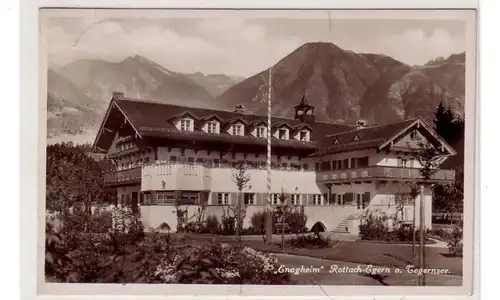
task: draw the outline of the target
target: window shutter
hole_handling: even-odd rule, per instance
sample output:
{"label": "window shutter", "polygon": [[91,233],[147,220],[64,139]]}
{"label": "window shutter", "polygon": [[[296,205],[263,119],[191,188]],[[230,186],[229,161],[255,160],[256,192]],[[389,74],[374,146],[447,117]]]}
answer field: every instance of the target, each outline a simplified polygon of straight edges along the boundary
{"label": "window shutter", "polygon": [[363,199],[362,197],[363,202],[368,203],[370,202],[370,192],[365,192],[363,195]]}
{"label": "window shutter", "polygon": [[348,193],[344,194],[344,204],[352,204],[353,198],[353,193]]}

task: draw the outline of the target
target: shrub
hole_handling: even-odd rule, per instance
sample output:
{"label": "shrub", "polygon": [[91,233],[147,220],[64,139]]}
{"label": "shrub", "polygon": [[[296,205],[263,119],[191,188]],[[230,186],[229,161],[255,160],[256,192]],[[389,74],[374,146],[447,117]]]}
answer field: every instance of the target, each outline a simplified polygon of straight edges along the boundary
{"label": "shrub", "polygon": [[290,278],[289,274],[275,272],[279,266],[276,257],[271,254],[266,254],[247,247],[240,251],[228,245],[222,244],[212,244],[208,245],[187,248],[171,257],[164,258],[157,268],[155,274],[163,283],[186,283],[209,284],[285,284],[290,282]]}
{"label": "shrub", "polygon": [[462,243],[463,235],[463,231],[461,226],[459,225],[455,225],[451,233],[451,237],[448,242],[448,248],[450,256],[462,256],[463,254],[463,241]]}
{"label": "shrub", "polygon": [[294,211],[289,213],[288,213],[285,218],[285,222],[290,226],[290,231],[293,233],[301,233],[306,232],[307,215],[302,211]]}
{"label": "shrub", "polygon": [[376,216],[370,213],[364,217],[362,223],[359,227],[360,235],[362,239],[373,240],[386,240],[389,233],[389,229],[385,222],[387,219],[381,216]]}
{"label": "shrub", "polygon": [[110,231],[112,229],[113,225],[113,217],[111,212],[107,211],[103,211],[96,209],[93,215],[92,216],[91,228],[91,232],[98,233],[106,233]]}
{"label": "shrub", "polygon": [[452,237],[451,233],[448,231],[441,228],[439,229],[434,229],[429,232],[430,236],[434,237],[436,239],[443,241],[447,241],[451,239]]}
{"label": "shrub", "polygon": [[213,215],[208,215],[205,221],[204,231],[207,233],[214,234],[216,234],[220,232],[220,224],[218,219],[217,216]]}
{"label": "shrub", "polygon": [[[265,230],[267,215],[266,211],[258,211],[253,214],[250,220],[251,224],[250,228],[252,228],[251,230],[255,232],[257,232],[261,234],[265,234]],[[272,225],[273,233],[277,233],[275,224],[277,223],[277,219],[276,214],[272,213]]]}
{"label": "shrub", "polygon": [[308,234],[306,235],[298,235],[288,240],[288,244],[293,248],[327,248],[332,246],[333,245],[332,241],[330,237],[324,237],[320,235]]}
{"label": "shrub", "polygon": [[235,218],[233,217],[227,216],[223,216],[222,219],[222,225],[221,234],[224,235],[234,235],[235,233],[235,224],[236,226]]}

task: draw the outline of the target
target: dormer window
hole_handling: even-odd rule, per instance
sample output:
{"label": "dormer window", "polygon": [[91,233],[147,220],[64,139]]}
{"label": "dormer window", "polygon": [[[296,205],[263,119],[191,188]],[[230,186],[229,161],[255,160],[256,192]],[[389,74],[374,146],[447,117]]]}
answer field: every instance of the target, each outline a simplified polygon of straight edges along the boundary
{"label": "dormer window", "polygon": [[218,133],[218,124],[219,126],[218,122],[212,121],[207,123],[207,132],[210,133]]}
{"label": "dormer window", "polygon": [[237,135],[242,136],[243,134],[243,125],[241,124],[233,124],[232,127],[232,135]]}
{"label": "dormer window", "polygon": [[279,139],[283,139],[284,140],[288,139],[288,134],[287,136],[288,130],[283,128],[278,130],[278,135]]}
{"label": "dormer window", "polygon": [[303,130],[299,132],[299,140],[302,141],[309,141],[309,132],[307,130]]}
{"label": "dormer window", "polygon": [[257,127],[256,130],[256,137],[263,138],[267,137],[266,136],[266,134],[267,128],[260,126],[262,127]]}
{"label": "dormer window", "polygon": [[193,120],[191,119],[185,118],[180,120],[180,129],[183,131],[192,131],[193,127]]}

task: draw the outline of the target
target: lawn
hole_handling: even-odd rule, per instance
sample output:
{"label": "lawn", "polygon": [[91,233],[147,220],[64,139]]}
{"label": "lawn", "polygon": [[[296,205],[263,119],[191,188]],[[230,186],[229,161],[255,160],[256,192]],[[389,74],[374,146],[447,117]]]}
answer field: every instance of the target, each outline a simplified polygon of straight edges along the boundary
{"label": "lawn", "polygon": [[[268,246],[261,239],[245,240],[241,243],[256,250],[267,252],[282,253],[306,256],[330,260],[374,265],[381,266],[404,268],[408,265],[412,265],[412,247],[408,245],[368,242],[366,241],[335,241],[331,248],[315,249],[305,249],[301,248],[281,250],[278,242]],[[425,247],[425,264],[426,268],[439,269],[448,269],[451,275],[462,275],[462,257],[447,257],[448,250],[444,248]],[[231,243],[235,243],[235,236],[225,236],[194,234],[188,234],[185,238],[192,243],[205,243],[208,241],[214,241]],[[416,260],[418,266],[418,257],[419,249],[417,245],[415,249],[417,257]]]}

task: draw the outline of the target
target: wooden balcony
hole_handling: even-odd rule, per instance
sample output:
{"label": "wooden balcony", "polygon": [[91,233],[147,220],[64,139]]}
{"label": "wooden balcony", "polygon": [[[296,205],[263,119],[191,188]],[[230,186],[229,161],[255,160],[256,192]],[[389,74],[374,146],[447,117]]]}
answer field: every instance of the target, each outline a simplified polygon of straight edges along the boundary
{"label": "wooden balcony", "polygon": [[[326,183],[339,183],[362,182],[375,180],[382,181],[414,181],[421,182],[423,178],[419,169],[415,168],[389,167],[387,166],[371,166],[363,168],[320,172],[317,173],[317,182]],[[455,170],[438,169],[433,175],[429,181],[432,183],[453,183],[455,180]]]}
{"label": "wooden balcony", "polygon": [[108,186],[112,186],[132,184],[136,184],[140,183],[141,179],[141,167],[137,167],[129,169],[125,170],[122,170],[111,173],[105,175],[105,184]]}

